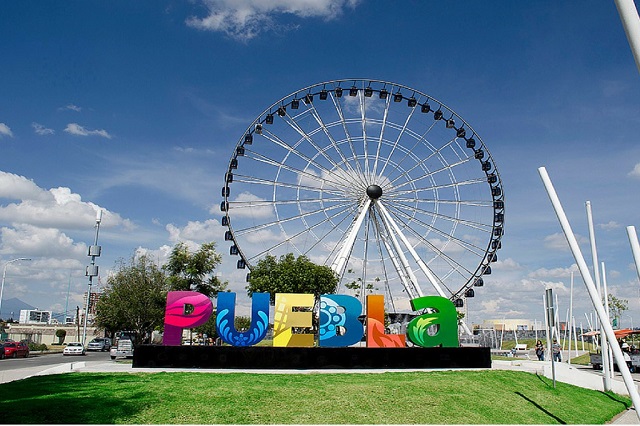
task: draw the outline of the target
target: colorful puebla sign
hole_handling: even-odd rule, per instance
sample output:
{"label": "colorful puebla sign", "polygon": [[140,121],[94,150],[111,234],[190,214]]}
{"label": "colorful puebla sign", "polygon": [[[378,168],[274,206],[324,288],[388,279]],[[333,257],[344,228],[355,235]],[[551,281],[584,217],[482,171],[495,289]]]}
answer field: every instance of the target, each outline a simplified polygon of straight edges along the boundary
{"label": "colorful puebla sign", "polygon": [[[406,335],[386,334],[384,324],[384,300],[382,295],[368,295],[366,306],[366,347],[405,347],[405,337],[419,347],[458,347],[457,314],[454,304],[448,299],[438,296],[425,296],[411,300],[412,309],[417,310],[429,309],[429,313],[420,314],[408,324]],[[362,304],[355,296],[328,294],[320,296],[318,347],[343,347],[352,345],[360,341],[365,333],[365,328],[358,318],[362,313]],[[270,294],[266,293],[253,293],[251,323],[249,330],[238,332],[234,325],[236,293],[219,293],[217,297],[217,307],[216,326],[219,337],[225,342],[233,346],[252,346],[263,340],[267,332],[269,324]],[[293,334],[293,327],[312,327],[312,312],[299,309],[314,307],[314,296],[310,294],[277,293],[275,297],[273,333],[273,347],[314,347],[316,335],[312,334]],[[165,317],[164,345],[173,346],[181,345],[182,330],[205,324],[213,312],[212,300],[200,293],[189,291],[173,291],[168,293]]]}

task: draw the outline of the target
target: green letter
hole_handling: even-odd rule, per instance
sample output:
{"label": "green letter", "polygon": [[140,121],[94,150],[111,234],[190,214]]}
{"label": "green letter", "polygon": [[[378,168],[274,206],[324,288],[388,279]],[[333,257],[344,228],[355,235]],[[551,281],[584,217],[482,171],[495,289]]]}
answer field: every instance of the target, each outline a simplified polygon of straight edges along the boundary
{"label": "green letter", "polygon": [[410,300],[413,311],[425,309],[429,309],[433,312],[420,315],[412,320],[407,327],[407,336],[411,342],[422,347],[433,347],[437,346],[448,347],[459,347],[458,334],[458,326],[457,312],[455,306],[449,299],[439,296],[425,296]]}

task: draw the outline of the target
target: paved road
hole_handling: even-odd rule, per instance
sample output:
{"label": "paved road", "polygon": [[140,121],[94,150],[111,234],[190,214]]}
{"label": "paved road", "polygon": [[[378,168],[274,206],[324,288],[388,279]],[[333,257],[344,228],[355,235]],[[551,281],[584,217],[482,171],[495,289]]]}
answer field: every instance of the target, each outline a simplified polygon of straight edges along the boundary
{"label": "paved road", "polygon": [[41,354],[37,353],[33,353],[27,358],[9,358],[0,360],[0,372],[4,372],[17,369],[41,367],[45,370],[48,366],[52,367],[58,365],[78,361],[88,361],[109,360],[109,352],[87,352],[86,356],[63,356],[62,353]]}

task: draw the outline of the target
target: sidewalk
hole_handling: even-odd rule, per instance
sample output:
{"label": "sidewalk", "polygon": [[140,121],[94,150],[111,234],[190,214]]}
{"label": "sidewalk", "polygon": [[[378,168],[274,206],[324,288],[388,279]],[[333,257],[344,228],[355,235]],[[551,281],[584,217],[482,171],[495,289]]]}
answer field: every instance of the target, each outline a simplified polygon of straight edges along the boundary
{"label": "sidewalk", "polygon": [[[104,361],[81,361],[63,364],[52,368],[43,369],[37,367],[0,371],[0,384],[29,377],[70,372],[117,372],[128,373],[149,372],[154,373],[163,372],[236,373],[240,372],[251,373],[274,374],[285,373],[298,374],[321,373],[382,373],[387,371],[382,369],[370,370],[254,370],[249,371],[245,370],[220,369],[216,370],[204,369],[139,368],[133,369],[131,363],[106,360]],[[604,390],[601,372],[565,363],[555,363],[555,376],[557,381],[572,384],[580,387],[602,391]],[[513,370],[524,371],[552,378],[552,367],[550,361],[535,361],[523,359],[516,359],[508,361],[492,361],[492,369]],[[612,424],[640,424],[640,420],[634,408],[626,411],[611,421]],[[619,373],[614,376],[612,384],[613,392],[623,395],[630,395]]]}

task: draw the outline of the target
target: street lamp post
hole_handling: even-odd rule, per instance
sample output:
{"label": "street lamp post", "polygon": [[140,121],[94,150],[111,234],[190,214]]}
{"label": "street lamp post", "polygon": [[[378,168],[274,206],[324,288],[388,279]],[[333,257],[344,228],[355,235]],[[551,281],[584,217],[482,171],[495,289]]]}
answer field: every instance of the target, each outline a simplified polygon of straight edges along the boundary
{"label": "street lamp post", "polygon": [[33,259],[27,258],[17,258],[11,260],[7,262],[6,263],[4,267],[0,289],[0,319],[1,317],[1,310],[3,294],[7,268],[9,264],[10,264],[17,261],[29,261]]}
{"label": "street lamp post", "polygon": [[89,278],[87,298],[84,316],[83,327],[82,345],[85,346],[87,331],[87,318],[88,318],[91,295],[92,280],[94,276],[98,276],[98,267],[95,263],[95,258],[100,256],[101,252],[101,246],[97,245],[98,241],[99,228],[100,226],[102,215],[102,210],[97,210],[96,223],[95,228],[96,228],[94,244],[89,247],[88,254],[91,258],[91,265],[86,267],[86,274]]}

